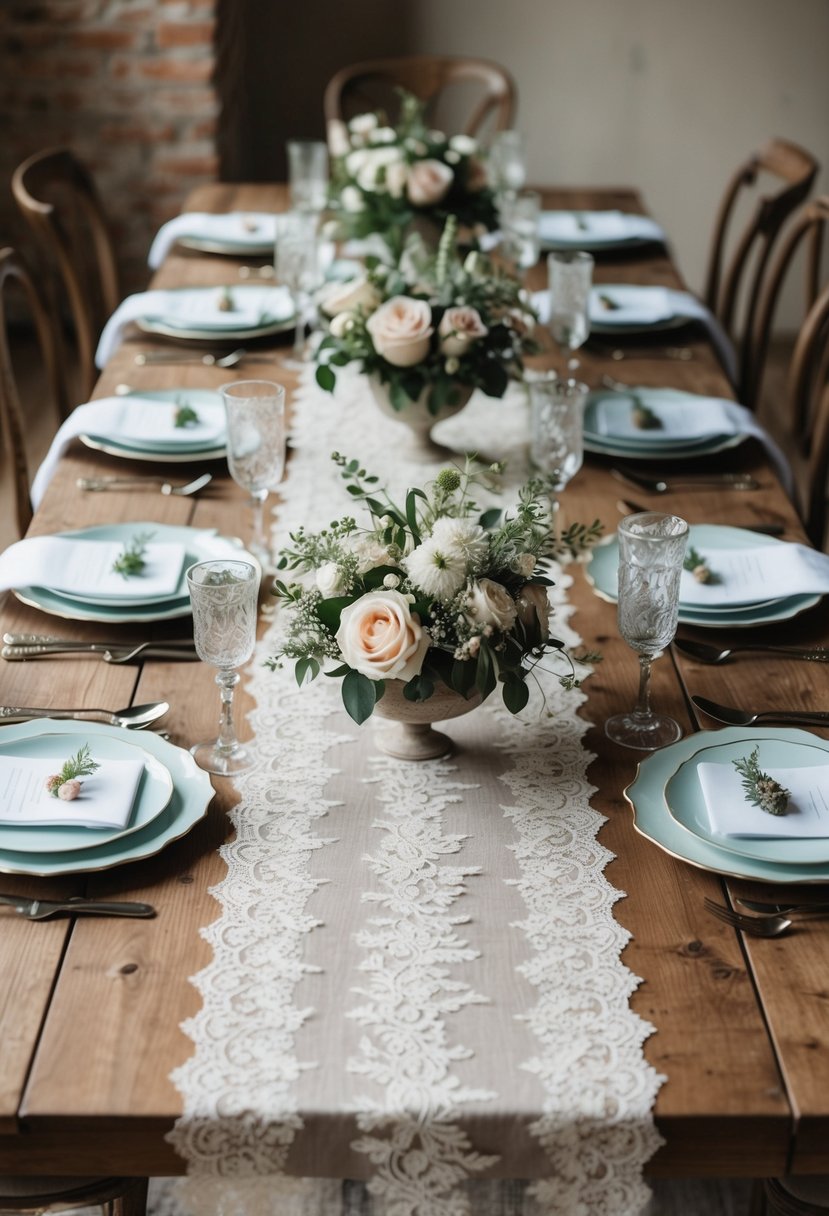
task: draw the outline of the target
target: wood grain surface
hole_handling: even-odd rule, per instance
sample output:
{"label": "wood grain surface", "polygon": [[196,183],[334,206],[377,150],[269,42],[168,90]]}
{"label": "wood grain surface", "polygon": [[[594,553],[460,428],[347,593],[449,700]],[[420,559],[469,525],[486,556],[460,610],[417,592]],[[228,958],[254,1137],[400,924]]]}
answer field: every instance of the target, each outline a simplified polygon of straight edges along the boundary
{"label": "wood grain surface", "polygon": [[[646,1056],[666,1078],[655,1108],[665,1144],[650,1165],[654,1175],[778,1175],[787,1170],[829,1173],[829,923],[814,922],[778,941],[745,940],[704,911],[703,896],[725,899],[726,883],[669,857],[635,832],[622,791],[635,775],[637,756],[608,742],[602,730],[603,719],[634,700],[637,669],[635,657],[617,635],[614,607],[596,597],[579,569],[573,591],[576,630],[606,657],[586,686],[596,806],[608,818],[600,839],[616,855],[607,877],[627,894],[615,912],[633,936],[624,960],[642,980],[632,1004],[657,1030],[645,1045]],[[92,920],[34,925],[0,909],[0,1172],[170,1174],[184,1167],[162,1138],[180,1111],[180,1097],[167,1075],[190,1054],[191,1044],[178,1027],[197,1007],[198,996],[188,979],[208,961],[208,949],[198,933],[219,911],[208,889],[224,874],[216,849],[226,836],[233,788],[219,779],[207,819],[157,857],[99,874],[56,881],[2,877],[2,889],[46,895],[57,892],[147,900],[160,911],[154,921]],[[121,705],[164,697],[173,706],[164,724],[184,746],[215,731],[217,698],[212,670],[199,663],[115,667],[85,657],[2,665],[3,703]],[[141,519],[218,528],[225,534],[248,536],[250,521],[243,493],[229,479],[223,461],[213,464],[214,482],[198,499],[176,499],[149,492],[83,494],[74,483],[83,474],[150,471],[151,466],[113,459],[76,443],[65,457],[32,526],[37,534],[108,521]],[[622,487],[609,474],[610,461],[590,456],[565,495],[565,510],[575,518],[599,516],[610,531],[620,517],[616,501],[624,497],[676,512],[695,522],[784,521],[789,539],[803,536],[797,518],[754,440],[707,461],[707,468],[754,471],[763,485],[755,494],[697,491],[650,497]],[[690,731],[704,727],[689,711],[689,693],[756,707],[827,708],[827,670],[818,666],[755,656],[708,668],[675,654],[654,665],[654,698]],[[592,385],[606,372],[633,383],[661,384],[730,396],[731,390],[701,331],[689,329],[627,342],[621,363],[584,349],[583,374]],[[240,374],[199,366],[136,367],[135,354],[173,345],[132,330],[101,377],[95,395],[110,394],[118,383],[146,389],[185,385],[216,387]],[[666,251],[651,247],[597,259],[595,281],[682,284]],[[155,286],[237,283],[239,261],[174,250],[153,280]],[[282,187],[221,184],[197,190],[189,202],[193,210],[280,209],[286,204]],[[639,197],[627,189],[546,192],[547,206],[643,208]],[[764,633],[778,641],[828,641],[824,605]],[[2,630],[57,632],[55,620],[8,597],[2,609]],[[81,638],[134,636],[132,628],[60,622],[60,633]],[[282,340],[266,347],[273,361],[250,366],[293,387]],[[690,346],[694,359],[683,363],[658,356],[674,345]],[[183,624],[168,621],[152,627],[153,636],[176,636]],[[245,694],[239,692],[237,719],[244,736]],[[731,893],[769,889],[730,882]],[[183,465],[174,467],[184,480],[202,467]],[[539,361],[556,364],[560,354],[551,348]],[[529,279],[542,286],[545,272],[537,266]]]}

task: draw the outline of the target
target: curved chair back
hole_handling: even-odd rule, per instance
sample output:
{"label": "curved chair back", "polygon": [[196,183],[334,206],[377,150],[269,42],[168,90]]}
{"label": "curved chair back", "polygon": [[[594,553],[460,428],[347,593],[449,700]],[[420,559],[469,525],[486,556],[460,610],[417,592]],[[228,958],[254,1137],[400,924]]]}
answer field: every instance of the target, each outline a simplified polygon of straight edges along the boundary
{"label": "curved chair back", "polygon": [[[15,200],[37,243],[38,250],[46,267],[56,267],[68,304],[78,350],[81,377],[80,392],[88,398],[95,381],[94,353],[103,323],[116,307],[120,300],[115,252],[100,198],[90,174],[69,149],[56,147],[31,156],[16,168],[12,178],[12,190]],[[52,290],[50,302],[57,330],[60,318],[58,293]]]}
{"label": "curved chair back", "polygon": [[24,437],[26,432],[9,344],[7,316],[5,304],[7,288],[13,283],[18,284],[26,297],[28,306],[36,327],[37,336],[54,402],[59,401],[59,385],[58,362],[51,319],[29,273],[12,248],[5,248],[0,251],[0,435],[5,466],[10,466],[13,478],[15,515],[18,533],[23,536],[31,520],[30,485]]}
{"label": "curved chair back", "polygon": [[[818,162],[807,151],[788,141],[775,139],[738,168],[726,189],[715,223],[705,289],[705,302],[730,336],[734,339],[739,304],[743,313],[740,327],[742,335],[752,335],[760,287],[771,252],[785,220],[807,197],[819,168]],[[761,176],[774,178],[777,188],[760,194],[749,218],[726,260],[729,232],[735,211],[745,192],[757,183]]]}
{"label": "curved chair back", "polygon": [[327,124],[346,122],[359,113],[382,109],[388,111],[389,102],[394,103],[394,88],[402,88],[427,104],[427,114],[433,113],[439,98],[451,92],[461,92],[460,86],[474,86],[478,97],[462,129],[467,134],[476,136],[488,119],[492,119],[494,131],[512,127],[516,101],[516,90],[510,74],[497,64],[484,60],[456,57],[421,55],[367,61],[342,68],[329,82],[324,92],[324,113]]}
{"label": "curved chair back", "polygon": [[827,286],[812,307],[799,334],[792,360],[789,385],[789,402],[792,419],[802,446],[808,458],[805,515],[806,529],[813,544],[823,550],[829,507],[829,286]]}
{"label": "curved chair back", "polygon": [[[781,290],[795,255],[803,243],[807,242],[805,276],[805,313],[814,305],[819,292],[821,263],[825,232],[829,221],[829,194],[815,199],[806,205],[786,233],[778,255],[766,280],[762,286],[753,334],[746,335],[743,353],[742,402],[754,409],[759,405],[766,360],[773,321]],[[802,431],[804,419],[798,416],[795,422],[798,433]]]}

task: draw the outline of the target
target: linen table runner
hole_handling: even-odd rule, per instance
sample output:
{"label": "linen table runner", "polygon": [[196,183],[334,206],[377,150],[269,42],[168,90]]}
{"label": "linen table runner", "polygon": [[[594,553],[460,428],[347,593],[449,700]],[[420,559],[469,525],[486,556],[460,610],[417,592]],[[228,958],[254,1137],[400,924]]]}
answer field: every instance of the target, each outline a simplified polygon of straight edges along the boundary
{"label": "linen table runner", "polygon": [[[324,677],[298,690],[291,665],[273,674],[261,665],[278,646],[276,618],[248,670],[258,767],[236,780],[242,797],[232,816],[237,838],[222,848],[228,876],[213,890],[221,909],[217,920],[203,930],[215,956],[194,979],[204,1006],[185,1026],[195,1054],[173,1074],[185,1110],[169,1137],[188,1165],[183,1195],[190,1210],[227,1214],[368,1212],[375,1216],[463,1216],[494,1212],[554,1212],[570,1216],[636,1216],[648,1197],[641,1170],[659,1143],[650,1112],[661,1079],[643,1059],[642,1044],[653,1029],[630,1010],[629,998],[639,981],[619,959],[630,934],[613,919],[613,903],[622,896],[602,875],[612,855],[594,839],[605,818],[590,808],[581,692],[565,692],[552,671],[542,671],[525,712],[512,718],[495,693],[483,706],[441,727],[459,744],[450,759],[415,764],[385,757],[373,745],[374,720],[359,728],[342,711],[338,682]],[[433,477],[441,466],[410,463],[402,424],[378,414],[362,377],[340,373],[336,396],[325,394],[308,378],[299,396],[275,548],[300,524],[315,529],[355,510],[329,454],[336,449],[379,475],[394,496]],[[441,437],[455,449],[508,458],[503,502],[526,477],[527,405],[518,389],[501,402],[475,397],[464,412],[442,426]],[[567,623],[566,573],[556,572],[554,632],[572,647],[581,641]]]}

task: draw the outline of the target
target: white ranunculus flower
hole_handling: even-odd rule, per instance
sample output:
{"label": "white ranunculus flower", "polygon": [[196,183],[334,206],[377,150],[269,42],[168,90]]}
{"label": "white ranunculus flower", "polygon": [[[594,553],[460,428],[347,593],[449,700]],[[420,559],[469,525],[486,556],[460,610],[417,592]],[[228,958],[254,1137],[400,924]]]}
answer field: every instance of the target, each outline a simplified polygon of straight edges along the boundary
{"label": "white ranunculus flower", "polygon": [[352,213],[358,213],[365,209],[364,201],[360,192],[355,186],[345,186],[341,192],[340,196],[340,200],[345,211]]}
{"label": "white ranunculus flower", "polygon": [[366,316],[377,308],[382,298],[378,289],[363,273],[347,281],[329,284],[319,293],[318,300],[321,311],[331,318],[345,311],[353,312],[360,308]]}
{"label": "white ranunculus flower", "polygon": [[462,554],[443,545],[433,538],[428,538],[405,558],[403,563],[413,584],[426,594],[440,600],[451,599],[460,589],[467,579],[467,562]]}
{"label": "white ranunculus flower", "polygon": [[375,113],[365,113],[356,116],[348,122],[348,127],[351,132],[357,135],[366,135],[378,127],[378,119]]}
{"label": "white ranunculus flower", "polygon": [[367,161],[370,156],[370,152],[366,149],[357,149],[350,152],[345,159],[345,166],[347,171],[352,177],[356,177]]}
{"label": "white ranunculus flower", "polygon": [[407,197],[414,206],[431,206],[440,202],[448,192],[455,177],[451,167],[438,160],[426,159],[411,164],[407,185]]}
{"label": "white ranunculus flower", "polygon": [[459,152],[449,149],[444,155],[445,162],[451,165],[456,165],[460,163],[461,157]]}
{"label": "white ranunculus flower", "polygon": [[507,590],[500,584],[483,577],[471,586],[466,612],[468,619],[475,624],[483,626],[490,625],[497,629],[505,632],[512,628],[517,615],[517,605]]}
{"label": "white ranunculus flower", "polygon": [[540,630],[542,640],[546,641],[550,637],[549,620],[551,609],[546,587],[539,584],[527,584],[520,590],[517,603],[519,619],[527,626],[537,623]]}
{"label": "white ranunculus flower", "polygon": [[481,526],[471,520],[449,517],[442,517],[437,519],[431,530],[431,539],[453,556],[463,560],[468,573],[475,573],[486,560],[489,550],[489,536]]}
{"label": "white ranunculus flower", "polygon": [[365,191],[386,192],[387,188],[386,180],[389,167],[401,161],[401,154],[398,148],[385,146],[367,150],[364,154],[365,158],[363,163],[355,175],[358,186]]}
{"label": "white ranunculus flower", "polygon": [[459,357],[465,355],[474,342],[486,336],[489,331],[476,309],[470,306],[449,307],[444,313],[439,326],[440,348],[444,355]]}
{"label": "white ranunculus flower", "polygon": [[374,535],[367,534],[352,542],[352,550],[358,561],[357,574],[364,574],[377,567],[391,563],[391,558],[387,547],[380,542]]}
{"label": "white ranunculus flower", "polygon": [[342,570],[335,562],[326,562],[316,570],[316,586],[324,598],[329,598],[342,595],[346,586]]}
{"label": "white ranunculus flower", "polygon": [[476,140],[468,135],[460,133],[452,136],[449,141],[449,144],[452,149],[463,156],[470,156],[475,154],[478,149],[478,144]]}
{"label": "white ranunculus flower", "polygon": [[347,311],[343,311],[336,314],[332,319],[329,325],[329,331],[331,335],[337,338],[343,338],[348,331],[353,328],[355,318],[355,314]]}
{"label": "white ranunculus flower", "polygon": [[345,608],[342,613],[336,639],[344,660],[352,668],[374,680],[396,678],[407,681],[420,672],[431,639],[421,625],[419,617],[412,612],[408,597],[395,590],[380,590],[368,593]]}
{"label": "white ranunculus flower", "polygon": [[430,340],[433,333],[431,310],[428,302],[404,296],[398,296],[392,298],[378,308],[368,320],[367,325],[376,352],[394,366],[409,367],[421,362],[428,355]]}
{"label": "white ranunculus flower", "polygon": [[390,144],[395,142],[397,138],[396,131],[392,128],[387,126],[385,127],[378,127],[371,131],[369,136],[369,140],[372,145]]}

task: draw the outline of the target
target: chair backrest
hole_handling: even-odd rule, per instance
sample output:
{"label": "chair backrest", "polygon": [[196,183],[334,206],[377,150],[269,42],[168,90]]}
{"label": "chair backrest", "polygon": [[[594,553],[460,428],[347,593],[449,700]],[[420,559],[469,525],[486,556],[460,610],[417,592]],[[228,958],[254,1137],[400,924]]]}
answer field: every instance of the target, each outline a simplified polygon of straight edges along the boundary
{"label": "chair backrest", "polygon": [[[788,141],[775,139],[738,168],[724,193],[714,228],[705,289],[705,302],[731,337],[737,339],[738,311],[742,312],[739,329],[744,336],[753,333],[760,286],[772,249],[786,219],[807,197],[819,168],[818,162],[807,151]],[[748,188],[758,184],[762,177],[763,186],[745,226],[735,241],[729,241],[729,232],[734,213]],[[775,179],[776,188],[765,191],[766,178]],[[726,258],[726,250],[731,244],[734,248]]]}
{"label": "chair backrest", "polygon": [[32,428],[24,427],[23,418],[10,347],[6,306],[6,291],[13,282],[22,288],[34,323],[51,394],[56,405],[59,399],[59,367],[51,319],[31,276],[14,250],[5,248],[0,251],[0,438],[4,465],[9,465],[13,478],[14,507],[18,534],[23,536],[31,520],[30,486],[24,434]]}
{"label": "chair backrest", "polygon": [[[804,207],[786,233],[774,263],[762,285],[753,333],[745,336],[741,400],[752,409],[759,405],[768,348],[775,313],[782,287],[798,250],[807,240],[805,275],[805,316],[816,301],[820,288],[821,264],[825,233],[829,220],[829,194],[814,199]],[[796,418],[795,425],[797,430],[802,431],[803,418]]]}
{"label": "chair backrest", "polygon": [[[45,268],[56,269],[68,303],[77,346],[81,377],[80,392],[88,397],[96,380],[94,355],[99,335],[105,321],[120,300],[115,252],[100,198],[90,174],[69,149],[55,147],[31,156],[16,168],[12,178],[12,191],[16,202],[34,237]],[[60,304],[59,293],[50,288],[49,302],[59,338]]]}
{"label": "chair backrest", "polygon": [[495,131],[512,127],[516,102],[516,90],[510,74],[497,64],[483,60],[455,57],[422,55],[372,60],[348,66],[337,72],[327,85],[324,96],[324,111],[327,124],[346,122],[359,113],[383,109],[393,122],[388,106],[395,103],[394,90],[400,87],[426,104],[428,115],[432,114],[440,97],[468,86],[475,86],[478,99],[462,129],[465,134],[477,135],[490,117]]}
{"label": "chair backrest", "polygon": [[829,286],[827,286],[812,306],[800,331],[792,358],[787,396],[791,420],[801,447],[808,459],[806,485],[803,502],[806,529],[813,544],[820,549],[824,548],[827,520],[829,516]]}

